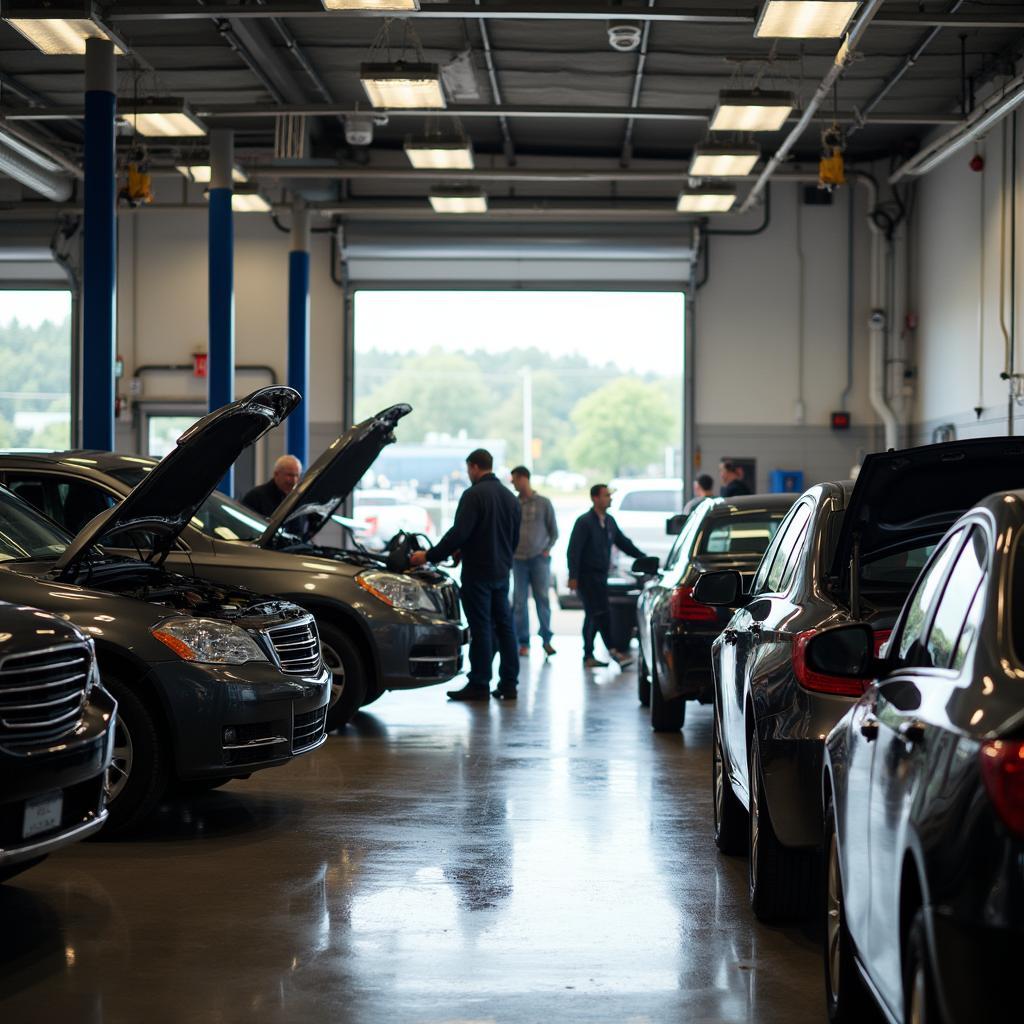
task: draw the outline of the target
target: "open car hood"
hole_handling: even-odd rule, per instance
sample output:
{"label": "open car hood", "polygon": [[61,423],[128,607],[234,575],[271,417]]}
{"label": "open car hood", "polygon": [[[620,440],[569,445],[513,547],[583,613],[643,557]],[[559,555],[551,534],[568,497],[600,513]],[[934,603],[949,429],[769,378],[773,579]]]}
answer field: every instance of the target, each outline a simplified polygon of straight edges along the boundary
{"label": "open car hood", "polygon": [[839,579],[847,577],[855,543],[859,543],[859,556],[862,564],[927,542],[930,537],[937,541],[962,514],[992,492],[1024,488],[1024,438],[992,437],[950,442],[868,455],[865,459],[849,499],[837,542],[830,574]]}
{"label": "open car hood", "polygon": [[283,501],[273,515],[258,545],[268,548],[280,547],[284,543],[308,542],[323,528],[370,468],[384,447],[396,440],[394,431],[398,421],[413,410],[408,404],[399,404],[388,408],[352,427],[330,445],[304,475],[300,483]]}
{"label": "open car hood", "polygon": [[184,528],[223,478],[244,449],[282,422],[301,400],[298,392],[288,387],[275,386],[260,389],[203,417],[180,436],[175,447],[129,493],[119,504],[97,515],[77,535],[56,564],[58,571],[68,570],[90,550],[115,533],[143,531],[153,539],[147,545],[154,561],[164,556]]}

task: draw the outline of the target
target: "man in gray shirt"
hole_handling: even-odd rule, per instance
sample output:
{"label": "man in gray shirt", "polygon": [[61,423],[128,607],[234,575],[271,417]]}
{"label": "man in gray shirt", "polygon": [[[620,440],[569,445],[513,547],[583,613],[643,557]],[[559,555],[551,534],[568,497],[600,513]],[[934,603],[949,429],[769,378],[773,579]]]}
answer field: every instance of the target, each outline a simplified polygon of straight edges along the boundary
{"label": "man in gray shirt", "polygon": [[550,591],[550,552],[558,537],[558,530],[552,503],[531,488],[530,470],[524,466],[517,466],[511,472],[511,482],[519,497],[522,513],[519,543],[515,551],[513,563],[514,594],[513,599],[514,616],[520,656],[529,655],[529,594],[532,589],[539,622],[539,633],[545,654],[549,656],[556,653],[551,643],[549,590]]}

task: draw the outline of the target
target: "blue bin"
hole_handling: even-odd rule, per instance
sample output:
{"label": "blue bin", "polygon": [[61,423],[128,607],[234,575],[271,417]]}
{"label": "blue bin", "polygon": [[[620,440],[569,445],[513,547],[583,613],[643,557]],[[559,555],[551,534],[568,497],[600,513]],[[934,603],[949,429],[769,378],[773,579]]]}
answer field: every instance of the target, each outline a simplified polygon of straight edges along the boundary
{"label": "blue bin", "polygon": [[802,493],[805,488],[803,471],[777,469],[770,473],[768,489],[770,493]]}

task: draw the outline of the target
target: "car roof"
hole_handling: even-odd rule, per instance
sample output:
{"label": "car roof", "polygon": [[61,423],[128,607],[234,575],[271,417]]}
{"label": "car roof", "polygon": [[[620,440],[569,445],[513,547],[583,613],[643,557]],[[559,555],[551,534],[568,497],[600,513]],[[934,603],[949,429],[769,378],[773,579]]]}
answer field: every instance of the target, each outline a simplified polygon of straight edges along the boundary
{"label": "car roof", "polygon": [[85,468],[91,468],[103,472],[111,472],[115,470],[141,464],[149,466],[156,465],[159,460],[147,456],[127,455],[104,451],[85,449],[29,453],[14,451],[0,451],[0,459],[29,463],[68,464]]}
{"label": "car roof", "polygon": [[708,512],[708,517],[724,517],[731,514],[740,514],[762,510],[773,511],[784,511],[789,509],[801,495],[793,493],[765,493],[767,494],[746,495],[729,498],[719,498],[713,499],[714,505]]}

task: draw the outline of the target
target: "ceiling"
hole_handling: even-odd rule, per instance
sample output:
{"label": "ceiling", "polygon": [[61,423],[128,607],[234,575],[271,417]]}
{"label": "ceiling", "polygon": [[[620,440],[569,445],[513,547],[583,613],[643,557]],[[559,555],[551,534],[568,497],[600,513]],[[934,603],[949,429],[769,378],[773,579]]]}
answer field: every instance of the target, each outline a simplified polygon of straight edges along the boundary
{"label": "ceiling", "polygon": [[[391,55],[421,51],[429,62],[462,68],[442,124],[455,128],[454,112],[475,147],[477,168],[493,173],[485,188],[493,199],[527,203],[650,202],[677,195],[692,148],[704,138],[719,89],[753,86],[794,91],[805,104],[835,60],[837,41],[766,41],[752,36],[756,5],[652,0],[531,2],[423,0],[420,13],[390,22]],[[136,0],[99,5],[101,18],[129,45],[129,56],[119,60],[119,97],[183,96],[208,125],[234,128],[239,156],[276,197],[285,185],[323,202],[422,205],[434,174],[411,175],[401,147],[406,134],[423,132],[426,117],[393,112],[377,117],[372,146],[356,148],[345,143],[344,115],[368,107],[358,70],[381,35],[385,17],[324,12],[319,0],[217,3]],[[963,97],[1012,69],[1024,45],[1024,8],[1018,0],[893,2],[884,2],[821,116],[795,141],[794,157],[810,167],[820,154],[820,131],[838,109],[850,162],[898,158],[914,151],[928,132],[959,119]],[[78,160],[81,152],[83,58],[43,56],[7,24],[0,24],[0,111]],[[308,141],[300,180],[273,163],[276,113],[304,112]],[[618,53],[609,46],[608,25],[632,17],[646,19],[646,52]],[[185,148],[149,145],[151,161],[158,167],[207,158],[202,141]],[[605,172],[599,180],[536,180],[541,169]],[[756,136],[766,156],[775,151],[793,127],[795,117],[778,132]],[[928,40],[910,67],[906,60]],[[905,71],[879,100],[883,88]]]}

